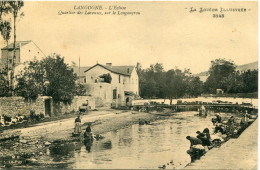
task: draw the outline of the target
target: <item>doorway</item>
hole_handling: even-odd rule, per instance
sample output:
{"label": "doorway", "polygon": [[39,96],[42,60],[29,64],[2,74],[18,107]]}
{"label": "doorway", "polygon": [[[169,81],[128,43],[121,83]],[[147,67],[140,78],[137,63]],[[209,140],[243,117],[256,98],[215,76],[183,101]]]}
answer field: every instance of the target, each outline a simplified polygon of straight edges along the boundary
{"label": "doorway", "polygon": [[45,99],[45,115],[47,115],[51,116],[51,99]]}

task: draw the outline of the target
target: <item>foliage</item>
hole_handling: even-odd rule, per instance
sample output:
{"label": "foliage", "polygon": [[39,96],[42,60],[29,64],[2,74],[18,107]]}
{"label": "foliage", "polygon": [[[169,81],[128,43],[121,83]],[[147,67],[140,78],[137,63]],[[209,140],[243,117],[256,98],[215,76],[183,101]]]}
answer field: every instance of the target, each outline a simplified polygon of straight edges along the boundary
{"label": "foliage", "polygon": [[187,90],[189,95],[193,97],[197,97],[201,95],[203,91],[203,83],[200,79],[199,77],[191,77],[189,80],[188,84],[188,88]]}
{"label": "foliage", "polygon": [[247,93],[256,92],[258,91],[258,70],[252,70],[254,71],[248,70],[246,71],[241,74],[241,78],[243,86],[243,93]]}
{"label": "foliage", "polygon": [[8,75],[6,71],[5,70],[7,69],[2,69],[4,70],[0,71],[0,97],[10,96],[8,95],[10,95],[9,90],[8,83],[9,85],[8,79],[8,77],[7,79]]}
{"label": "foliage", "polygon": [[37,114],[36,114],[34,110],[31,110],[30,113],[30,119],[33,120],[39,121],[44,118],[44,114],[43,113]]}
{"label": "foliage", "polygon": [[35,99],[37,98],[39,94],[43,94],[44,92],[44,70],[43,63],[39,62],[41,61],[33,60],[35,61],[30,61],[29,65],[16,77],[17,83],[15,90],[16,95],[24,97],[26,99]]}
{"label": "foliage", "polygon": [[77,87],[75,82],[76,80],[76,76],[71,68],[64,62],[64,58],[61,58],[60,55],[55,54],[47,57],[40,61],[35,60],[35,61],[29,63],[29,65],[17,78],[18,84],[15,90],[17,95],[22,96],[26,98],[36,98],[39,94],[42,95],[52,96],[54,102],[59,102],[70,103],[73,98],[77,93],[81,93],[83,91],[77,91]]}
{"label": "foliage", "polygon": [[76,83],[75,90],[75,95],[80,96],[84,96],[86,93],[86,89],[83,85],[78,83],[77,85]]}
{"label": "foliage", "polygon": [[177,69],[171,69],[173,70],[169,70],[166,74],[166,79],[167,93],[166,93],[168,98],[171,99],[176,98],[180,98],[186,95],[188,91],[187,91],[189,83],[189,71],[187,70],[186,69],[183,73],[181,70]]}
{"label": "foliage", "polygon": [[137,63],[137,73],[139,77],[139,81],[140,95],[145,98],[158,98],[156,97],[164,98],[165,96],[165,84],[162,84],[163,81],[164,83],[165,73],[163,67],[163,65],[159,63],[157,63],[154,65],[149,65],[151,66],[147,69],[143,70],[142,71],[140,63]]}
{"label": "foliage", "polygon": [[3,117],[4,117],[4,121],[7,122],[11,122],[12,116],[7,114],[4,114]]}
{"label": "foliage", "polygon": [[10,22],[6,21],[4,21],[0,23],[0,31],[3,38],[7,43],[8,44],[9,39],[10,41],[11,27]]}
{"label": "foliage", "polygon": [[24,6],[24,2],[21,0],[16,0],[14,1],[9,1],[9,6],[10,4],[11,9],[10,9],[13,14],[14,17],[17,17],[18,15],[18,13],[23,6]]}
{"label": "foliage", "polygon": [[137,63],[137,72],[139,76],[139,80],[140,96],[144,98],[170,98],[168,99],[178,98],[186,96],[192,97],[196,97],[200,95],[202,91],[202,85],[203,83],[198,78],[191,76],[191,73],[187,70],[182,71],[178,69],[172,69],[166,72],[164,69],[162,64],[157,63],[154,65],[149,65],[151,66],[147,69],[142,69],[140,63]]}
{"label": "foliage", "polygon": [[109,72],[108,74],[104,74],[98,77],[105,79],[104,80],[104,82],[109,83],[111,83],[112,79],[111,75],[110,74]]}
{"label": "foliage", "polygon": [[12,69],[10,81],[12,91],[13,89],[14,91],[14,70],[15,62],[14,62],[16,58],[16,46],[15,48],[16,44],[16,20],[18,16],[18,13],[23,6],[24,6],[24,2],[21,0],[18,0],[14,1],[9,1],[10,10],[13,15],[14,23],[14,28],[13,26],[14,31],[14,35],[13,50],[14,50],[13,55],[12,62],[13,60],[12,65]]}
{"label": "foliage", "polygon": [[224,59],[218,59],[214,61],[211,61],[211,67],[209,70],[209,74],[210,74],[207,80],[204,85],[204,91],[207,93],[216,93],[216,89],[221,88],[219,89],[223,89],[225,93],[246,93],[257,92],[258,90],[258,70],[252,70],[254,71],[248,70],[243,72],[235,71],[236,67],[233,61],[228,61]]}
{"label": "foliage", "polygon": [[211,61],[211,66],[209,70],[209,76],[206,81],[205,84],[205,90],[206,92],[215,93],[216,91],[216,89],[222,89],[226,92],[230,83],[229,81],[232,76],[235,72],[236,66],[233,61],[228,61],[224,59],[217,59],[213,61]]}
{"label": "foliage", "polygon": [[48,85],[47,90],[44,94],[48,96],[52,96],[53,100],[56,102],[61,102],[70,103],[73,98],[75,94],[75,89],[76,85],[75,80],[76,82],[76,76],[73,72],[73,69],[68,66],[64,61],[64,58],[61,58],[60,55],[55,54],[52,56],[50,56],[44,59],[42,62],[46,71],[46,78],[49,82],[49,87]]}

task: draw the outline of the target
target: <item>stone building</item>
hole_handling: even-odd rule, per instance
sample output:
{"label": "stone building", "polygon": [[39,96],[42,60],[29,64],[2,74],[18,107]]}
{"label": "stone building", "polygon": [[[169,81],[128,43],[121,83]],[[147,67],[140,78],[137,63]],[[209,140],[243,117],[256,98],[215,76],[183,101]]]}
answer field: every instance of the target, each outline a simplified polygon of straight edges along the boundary
{"label": "stone building", "polygon": [[[129,105],[131,104],[131,100],[139,95],[139,78],[137,74],[135,66],[112,66],[112,63],[107,63],[107,65],[97,64],[85,70],[85,74],[84,83],[87,90],[87,94],[92,96],[96,98],[96,106],[102,106],[107,105],[105,106],[111,105],[115,107]],[[99,77],[105,74],[110,74],[112,79],[110,83],[103,81],[105,80]]]}
{"label": "stone building", "polygon": [[17,66],[31,60],[36,59],[41,59],[46,56],[45,55],[42,51],[34,42],[30,40],[31,41],[17,41],[16,43],[16,47],[15,54],[16,52],[16,57],[13,61],[13,57],[14,53],[13,43],[1,49],[1,63],[3,66],[7,66],[10,70],[12,65],[12,64],[14,61],[14,65]]}

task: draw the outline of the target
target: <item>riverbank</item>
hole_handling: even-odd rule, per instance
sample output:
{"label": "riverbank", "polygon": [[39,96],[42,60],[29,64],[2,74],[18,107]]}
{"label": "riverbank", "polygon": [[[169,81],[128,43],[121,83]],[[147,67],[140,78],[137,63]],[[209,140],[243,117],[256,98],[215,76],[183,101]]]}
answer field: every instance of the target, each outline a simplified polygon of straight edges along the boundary
{"label": "riverbank", "polygon": [[258,161],[258,119],[256,119],[254,123],[247,128],[237,139],[231,139],[225,143],[219,148],[214,148],[208,152],[198,160],[194,162],[189,164],[185,169],[257,169]]}

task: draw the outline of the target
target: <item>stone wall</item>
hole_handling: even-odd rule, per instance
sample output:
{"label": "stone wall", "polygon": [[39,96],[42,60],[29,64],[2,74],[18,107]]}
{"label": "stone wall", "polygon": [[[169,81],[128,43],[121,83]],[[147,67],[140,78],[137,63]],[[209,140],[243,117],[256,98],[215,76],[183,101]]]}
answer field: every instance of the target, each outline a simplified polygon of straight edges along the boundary
{"label": "stone wall", "polygon": [[45,113],[45,108],[44,101],[45,99],[41,97],[40,96],[37,100],[30,102],[25,101],[23,97],[1,97],[0,100],[0,115],[7,114],[13,116],[20,114],[23,115],[28,115],[30,114],[30,110],[34,110],[36,114]]}
{"label": "stone wall", "polygon": [[79,111],[79,108],[81,105],[82,107],[85,102],[86,104],[88,99],[88,105],[90,110],[96,109],[95,108],[95,101],[92,97],[88,96],[75,96],[73,99],[71,104],[69,105],[70,104],[65,104],[61,102],[60,103],[56,103],[52,106],[54,106],[54,114],[58,115],[59,114],[69,113],[73,111]]}
{"label": "stone wall", "polygon": [[53,103],[52,98],[48,96],[40,96],[34,101],[28,102],[22,97],[1,97],[0,100],[0,115],[6,114],[8,115],[15,116],[19,114],[24,115],[30,115],[31,110],[35,111],[36,115],[41,113],[45,114],[46,109],[45,108],[45,102],[46,100],[50,100],[50,116],[62,114],[67,113],[65,112],[69,113],[73,111],[78,111],[80,106],[82,106],[88,100],[89,105],[89,109],[95,109],[95,101],[92,97],[88,96],[75,96],[70,105],[65,105],[67,104],[61,103],[57,104]]}

